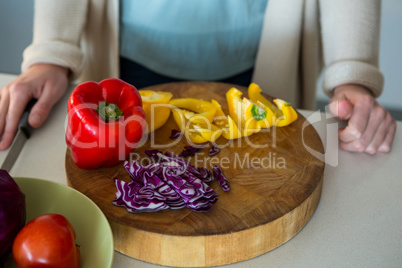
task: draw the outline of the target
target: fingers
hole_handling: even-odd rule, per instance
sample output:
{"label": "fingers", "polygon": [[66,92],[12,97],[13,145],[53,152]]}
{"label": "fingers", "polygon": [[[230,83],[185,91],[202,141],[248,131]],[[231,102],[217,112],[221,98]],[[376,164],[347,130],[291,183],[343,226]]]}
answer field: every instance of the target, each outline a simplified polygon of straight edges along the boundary
{"label": "fingers", "polygon": [[[16,84],[13,89],[9,90],[13,90],[13,94],[10,94],[8,111],[6,118],[6,124],[2,138],[2,143],[6,148],[10,146],[17,132],[20,119],[24,111],[27,104],[32,97],[30,94],[26,94],[27,86],[24,84]],[[0,148],[1,150],[1,145]]]}
{"label": "fingers", "polygon": [[32,109],[27,122],[34,127],[40,127],[48,116],[52,107],[61,97],[65,91],[68,85],[68,69],[63,67],[49,64],[38,64],[32,66],[24,73],[19,76],[7,86],[1,90],[0,95],[0,150],[4,150],[10,146],[18,129],[18,124],[28,102],[33,98],[39,99]]}
{"label": "fingers", "polygon": [[347,120],[351,117],[353,109],[353,105],[347,100],[342,95],[342,99],[332,99],[330,104],[329,105],[329,109],[332,114],[342,120]]}
{"label": "fingers", "polygon": [[338,117],[343,120],[347,120],[351,117],[353,110],[353,105],[347,100],[342,100],[338,102]]}
{"label": "fingers", "polygon": [[[13,140],[18,128],[19,121],[24,110],[26,105],[31,97],[25,94],[25,88],[24,84],[18,84],[8,86],[2,90],[2,97],[0,105],[1,114],[0,133],[1,140],[0,143],[0,150],[4,150],[10,146]],[[13,90],[13,94],[9,94],[11,90]]]}
{"label": "fingers", "polygon": [[377,152],[386,152],[390,151],[396,131],[396,122],[387,110],[382,107],[365,88],[358,85],[354,85],[350,84],[341,86],[336,89],[330,104],[330,112],[342,120],[348,119],[348,124],[346,128],[339,130],[339,139],[341,148],[348,151],[363,152],[370,154],[374,154]]}
{"label": "fingers", "polygon": [[350,142],[361,138],[365,132],[370,121],[371,113],[373,105],[373,101],[371,97],[367,96],[364,96],[365,100],[356,103],[353,107],[353,111],[348,123],[348,125],[344,130],[339,133],[339,139],[344,142]]}
{"label": "fingers", "polygon": [[389,152],[391,148],[393,140],[396,130],[396,123],[390,115],[388,114],[382,123],[379,127],[373,138],[372,142],[368,145],[365,151],[366,152],[370,154],[373,154],[377,152],[377,151],[382,152]]}
{"label": "fingers", "polygon": [[28,118],[28,122],[31,126],[35,128],[40,127],[44,123],[50,112],[52,108],[59,100],[63,95],[68,85],[67,73],[67,69],[62,67],[56,66],[52,66],[52,69],[47,70],[50,74],[41,87],[36,90],[33,97],[37,98],[38,100],[32,108]]}
{"label": "fingers", "polygon": [[54,104],[59,100],[62,95],[62,91],[54,91],[50,89],[48,90],[44,90],[43,94],[40,97],[32,108],[30,113],[29,116],[28,121],[29,125],[35,128],[37,128],[41,126],[49,115]]}
{"label": "fingers", "polygon": [[30,114],[28,118],[28,124],[35,128],[40,127],[48,116],[51,110],[51,109],[55,103],[55,101],[59,99],[58,94],[55,97],[54,92],[49,86],[45,86],[46,88],[44,89],[42,94],[32,108]]}
{"label": "fingers", "polygon": [[6,123],[6,118],[9,105],[9,95],[8,90],[7,88],[3,88],[0,93],[0,150],[4,150],[4,149],[8,148],[9,145],[6,137],[6,140],[3,139],[3,134],[5,129]]}
{"label": "fingers", "polygon": [[[366,125],[366,127],[361,133],[360,137],[353,140],[346,132],[351,128],[358,129],[360,126],[352,126],[353,122],[350,120],[347,128],[339,131],[340,145],[342,149],[349,151],[364,152],[370,154],[374,154],[379,151],[382,152],[389,152],[393,141],[396,130],[396,122],[386,110],[378,104],[376,104],[367,118],[362,117],[354,119],[354,122],[360,120],[366,122],[359,125]],[[344,139],[345,135],[349,138]]]}
{"label": "fingers", "polygon": [[383,142],[378,149],[378,151],[383,152],[389,152],[391,149],[394,138],[396,131],[396,123],[394,119],[393,122],[390,127],[388,132]]}

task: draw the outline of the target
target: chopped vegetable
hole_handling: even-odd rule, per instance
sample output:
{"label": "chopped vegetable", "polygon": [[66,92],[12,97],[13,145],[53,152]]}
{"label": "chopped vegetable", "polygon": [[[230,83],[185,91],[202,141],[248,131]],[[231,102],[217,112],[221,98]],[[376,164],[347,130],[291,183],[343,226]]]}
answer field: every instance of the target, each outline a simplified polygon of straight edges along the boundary
{"label": "chopped vegetable", "polygon": [[248,95],[251,101],[255,103],[264,108],[268,113],[268,118],[271,122],[271,125],[275,125],[279,127],[286,126],[295,121],[298,117],[297,113],[291,105],[283,100],[279,99],[274,99],[273,101],[276,105],[273,104],[268,100],[261,94],[262,90],[257,84],[251,83],[248,88]]}
{"label": "chopped vegetable", "polygon": [[206,139],[207,141],[214,142],[221,136],[222,132],[222,130],[218,127],[211,123],[208,123],[204,124],[193,124],[192,127],[195,131],[199,133],[202,137]]}
{"label": "chopped vegetable", "polygon": [[215,165],[213,165],[213,174],[215,178],[218,182],[221,187],[224,191],[229,191],[230,189],[229,181],[227,179],[224,175],[222,170],[219,166]]}
{"label": "chopped vegetable", "polygon": [[[189,118],[188,118],[191,122],[196,123],[205,123],[205,122],[204,118],[205,118],[210,122],[212,122],[216,112],[216,109],[214,105],[210,102],[203,100],[192,98],[178,98],[170,101],[169,103],[174,106],[178,108],[181,108],[192,111],[196,113],[193,117]],[[198,117],[202,115],[203,118]]]}
{"label": "chopped vegetable", "polygon": [[181,137],[183,135],[181,131],[174,129],[172,129],[171,134],[169,138],[171,139],[175,139]]}
{"label": "chopped vegetable", "polygon": [[220,151],[220,149],[215,145],[213,145],[210,149],[208,154],[209,156],[213,156],[219,153]]}
{"label": "chopped vegetable", "polygon": [[220,128],[209,122],[209,119],[204,116],[200,114],[197,115],[192,112],[182,109],[176,108],[172,108],[173,117],[176,123],[189,142],[198,144],[200,143],[213,142],[221,136],[222,132]]}
{"label": "chopped vegetable", "polygon": [[13,241],[17,234],[20,230],[25,224],[26,215],[26,211],[25,196],[17,184],[7,171],[0,169],[0,265],[1,263],[1,259],[7,252],[11,248]]}
{"label": "chopped vegetable", "polygon": [[291,105],[283,100],[279,99],[273,99],[274,102],[282,112],[282,116],[278,118],[277,119],[276,126],[281,127],[286,126],[295,121],[298,117],[297,113]]}
{"label": "chopped vegetable", "polygon": [[263,108],[259,107],[253,108],[257,105],[246,98],[241,98],[243,92],[233,87],[226,93],[226,97],[228,105],[229,115],[233,119],[241,134],[241,136],[249,136],[260,131],[262,127],[267,127],[268,124],[266,123],[267,119],[266,116],[267,114]]}
{"label": "chopped vegetable", "polygon": [[263,106],[265,106],[273,112],[276,117],[277,117],[282,115],[281,111],[277,107],[264,97],[261,95],[262,89],[255,83],[251,83],[248,88],[248,96],[251,101],[255,103],[256,103],[260,102]]}
{"label": "chopped vegetable", "polygon": [[168,92],[157,91],[147,90],[138,90],[141,96],[142,100],[142,107],[145,113],[145,117],[147,124],[147,132],[151,132],[156,130],[165,124],[168,119],[170,115],[170,109],[168,104],[172,97],[173,97],[172,93]]}
{"label": "chopped vegetable", "polygon": [[163,155],[161,151],[155,149],[153,150],[146,150],[145,153],[152,158],[157,162],[161,161],[166,160],[166,156],[167,157],[171,158],[168,160],[171,161],[175,162],[180,166],[185,166],[187,170],[188,171],[196,176],[202,180],[206,183],[210,183],[214,179],[210,170],[206,168],[193,166],[186,160],[183,158],[175,155],[166,151],[164,155]]}
{"label": "chopped vegetable", "polygon": [[178,155],[181,157],[193,156],[203,148],[205,147],[184,146],[186,147],[184,147],[185,149]]}
{"label": "chopped vegetable", "polygon": [[169,208],[174,209],[185,207],[198,212],[206,212],[210,210],[212,205],[217,202],[217,193],[204,181],[211,181],[212,174],[205,169],[192,166],[189,162],[182,158],[168,152],[163,153],[157,150],[146,151],[147,155],[153,158],[156,161],[143,167],[135,161],[131,163],[126,161],[124,165],[132,180],[131,182],[125,182],[114,178],[117,189],[116,198],[111,202],[115,205],[125,207],[127,211],[135,213],[140,212],[153,212]]}
{"label": "chopped vegetable", "polygon": [[228,109],[230,117],[234,120],[236,124],[239,128],[240,129],[244,123],[242,121],[242,103],[241,99],[242,93],[241,91],[233,87],[226,93],[226,98],[228,105]]}
{"label": "chopped vegetable", "polygon": [[185,113],[184,110],[180,109],[176,108],[178,109],[172,109],[172,114],[174,119],[181,131],[183,133],[187,140],[193,143],[199,144],[208,142],[208,140],[201,136],[202,135],[190,127],[191,125],[185,117]]}

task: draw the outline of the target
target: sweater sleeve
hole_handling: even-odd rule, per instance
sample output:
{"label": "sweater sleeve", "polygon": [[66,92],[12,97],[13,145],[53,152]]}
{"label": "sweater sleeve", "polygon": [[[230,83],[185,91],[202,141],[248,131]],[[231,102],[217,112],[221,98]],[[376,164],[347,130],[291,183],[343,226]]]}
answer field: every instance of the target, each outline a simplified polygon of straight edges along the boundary
{"label": "sweater sleeve", "polygon": [[22,73],[32,65],[40,63],[50,63],[69,68],[72,74],[71,79],[75,79],[82,71],[84,64],[84,58],[79,46],[80,39],[86,19],[87,9],[87,1],[83,0],[36,0],[34,7],[34,23],[33,42],[23,51]]}
{"label": "sweater sleeve", "polygon": [[380,22],[381,16],[381,1],[377,0],[339,0],[335,1],[331,0],[321,0],[320,4],[322,35],[325,70],[323,84],[323,88],[327,95],[331,96],[334,88],[340,85],[350,83],[359,84],[365,87],[371,91],[374,97],[378,97],[381,93],[383,88],[384,80],[383,76],[378,67],[379,59]]}

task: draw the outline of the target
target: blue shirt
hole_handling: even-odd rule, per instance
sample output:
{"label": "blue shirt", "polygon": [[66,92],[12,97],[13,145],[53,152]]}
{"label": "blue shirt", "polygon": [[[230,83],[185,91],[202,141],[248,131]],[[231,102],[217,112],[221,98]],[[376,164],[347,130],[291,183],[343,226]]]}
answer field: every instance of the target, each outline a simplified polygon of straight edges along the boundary
{"label": "blue shirt", "polygon": [[122,0],[121,8],[120,35],[120,55],[138,63],[157,73],[175,78],[189,80],[220,80],[253,68],[260,38],[267,0],[144,0],[140,1],[132,0]]}

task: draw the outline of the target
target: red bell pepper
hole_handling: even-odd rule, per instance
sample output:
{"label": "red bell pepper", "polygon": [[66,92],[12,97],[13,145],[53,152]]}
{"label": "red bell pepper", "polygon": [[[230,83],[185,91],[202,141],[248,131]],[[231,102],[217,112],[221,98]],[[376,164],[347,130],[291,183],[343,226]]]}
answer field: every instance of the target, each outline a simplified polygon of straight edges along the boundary
{"label": "red bell pepper", "polygon": [[120,162],[128,158],[129,154],[134,151],[144,132],[146,127],[145,114],[142,108],[142,102],[140,94],[135,87],[119,79],[110,78],[104,80],[99,83],[91,81],[80,84],[73,91],[68,102],[68,122],[66,134],[66,143],[71,152],[72,159],[79,168],[91,169],[98,168],[102,166],[108,167],[116,165]]}

